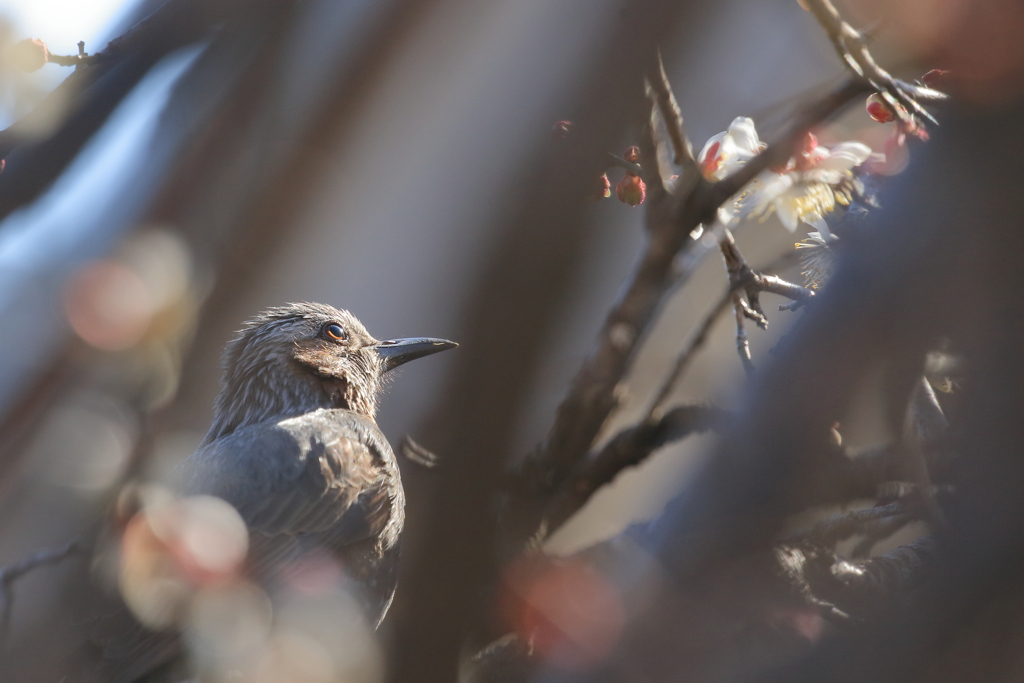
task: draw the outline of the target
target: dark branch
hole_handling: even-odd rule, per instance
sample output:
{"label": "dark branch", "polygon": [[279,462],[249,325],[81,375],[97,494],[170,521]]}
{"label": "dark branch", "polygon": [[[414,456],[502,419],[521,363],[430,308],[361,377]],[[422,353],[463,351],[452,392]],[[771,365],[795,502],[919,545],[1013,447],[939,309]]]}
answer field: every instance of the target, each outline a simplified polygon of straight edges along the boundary
{"label": "dark branch", "polygon": [[867,561],[853,562],[837,557],[833,553],[810,547],[800,548],[806,559],[804,575],[811,591],[818,599],[826,601],[856,619],[870,619],[894,608],[910,591],[923,572],[935,558],[936,550],[934,540],[929,537],[924,538]]}
{"label": "dark branch", "polygon": [[885,520],[895,517],[906,517],[910,511],[904,501],[892,503],[834,515],[818,522],[811,528],[795,534],[787,540],[791,542],[801,539],[826,547],[832,546],[839,541],[864,532],[869,525],[880,520]]}
{"label": "dark branch", "polygon": [[807,6],[828,35],[841,60],[859,77],[880,94],[892,114],[899,119],[905,130],[915,133],[920,126],[916,114],[936,124],[935,118],[917,102],[916,98],[934,100],[946,99],[946,95],[938,91],[922,86],[908,83],[894,77],[878,65],[868,50],[865,37],[842,18],[830,0],[807,0]]}
{"label": "dark branch", "polygon": [[585,504],[598,489],[610,483],[625,469],[639,465],[656,450],[671,442],[679,440],[695,432],[702,432],[712,428],[723,419],[725,412],[712,406],[693,405],[677,407],[669,411],[656,422],[646,422],[624,430],[611,439],[598,454],[583,464],[579,471],[570,477],[560,495],[553,500],[545,517],[546,529],[555,530]]}
{"label": "dark branch", "polygon": [[640,164],[628,161],[612,153],[608,153],[610,159],[610,163],[609,167],[619,167],[642,178],[645,182],[649,179],[647,175],[645,175],[643,169]]}
{"label": "dark branch", "polygon": [[13,601],[13,585],[16,580],[37,568],[58,563],[71,556],[86,554],[80,542],[76,540],[58,549],[46,549],[38,551],[29,557],[0,569],[0,645],[6,644],[10,624]]}

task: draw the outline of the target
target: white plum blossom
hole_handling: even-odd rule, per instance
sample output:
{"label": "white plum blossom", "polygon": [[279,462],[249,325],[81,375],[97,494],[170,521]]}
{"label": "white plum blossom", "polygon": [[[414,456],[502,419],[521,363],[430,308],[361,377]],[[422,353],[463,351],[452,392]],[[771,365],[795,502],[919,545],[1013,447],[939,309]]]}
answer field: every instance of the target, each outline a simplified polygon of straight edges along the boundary
{"label": "white plum blossom", "polygon": [[[826,239],[832,236],[823,217],[835,209],[836,204],[848,205],[858,184],[851,171],[872,156],[870,148],[859,142],[843,142],[830,149],[818,145],[815,135],[808,133],[803,150],[789,161],[784,168],[767,169],[742,189],[728,205],[719,210],[718,220],[727,226],[747,217],[765,218],[775,211],[784,226],[792,232],[801,220],[812,226]],[[746,117],[737,117],[725,131],[714,136],[707,141],[696,160],[707,180],[718,181],[728,176],[764,149],[766,145],[760,141],[753,120]]]}
{"label": "white plum blossom", "polygon": [[760,174],[751,193],[743,199],[742,214],[766,218],[773,210],[783,225],[791,232],[795,231],[800,220],[812,226],[825,238],[832,237],[824,216],[835,209],[836,204],[849,205],[855,181],[852,170],[868,159],[872,153],[870,148],[859,142],[843,142],[830,149],[816,145],[817,141],[812,134],[808,134],[808,142],[803,153],[797,155],[784,169],[770,169]]}
{"label": "white plum blossom", "polygon": [[753,120],[747,117],[736,117],[727,130],[712,137],[708,140],[698,156],[698,163],[705,177],[711,180],[722,180],[766,147],[759,139]]}

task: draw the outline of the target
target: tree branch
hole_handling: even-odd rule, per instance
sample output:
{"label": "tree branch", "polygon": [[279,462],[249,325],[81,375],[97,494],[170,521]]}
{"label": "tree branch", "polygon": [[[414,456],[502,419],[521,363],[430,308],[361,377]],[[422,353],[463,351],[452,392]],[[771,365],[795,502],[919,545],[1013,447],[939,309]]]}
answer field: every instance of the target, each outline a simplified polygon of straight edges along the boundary
{"label": "tree branch", "polygon": [[890,610],[908,593],[922,573],[934,559],[936,552],[935,542],[930,536],[919,540],[867,561],[851,562],[809,546],[800,549],[806,558],[804,576],[811,591],[816,597],[832,604],[855,619],[869,619]]}
{"label": "tree branch", "polygon": [[803,540],[827,547],[834,546],[837,542],[859,533],[864,533],[866,527],[875,522],[896,517],[905,517],[911,513],[904,501],[898,501],[893,503],[837,514],[817,522],[812,528],[793,534],[786,541],[792,542]]}
{"label": "tree branch", "polygon": [[730,231],[725,229],[719,243],[726,265],[732,291],[743,290],[747,297],[748,307],[738,296],[734,297],[738,311],[742,311],[744,316],[754,321],[763,329],[767,327],[768,323],[758,297],[761,292],[770,292],[789,298],[794,301],[804,302],[816,296],[814,291],[786,281],[776,276],[767,276],[753,270],[747,263],[740,252]]}
{"label": "tree branch", "polygon": [[545,516],[545,529],[555,530],[584,505],[597,490],[610,483],[625,469],[639,465],[656,450],[671,442],[679,440],[695,432],[702,432],[712,428],[724,418],[725,411],[715,407],[699,405],[675,407],[655,422],[644,422],[621,431],[604,446],[598,454],[584,463],[575,474],[570,477],[559,496],[552,501]]}
{"label": "tree branch", "polygon": [[908,83],[894,77],[878,65],[868,50],[864,36],[845,21],[830,0],[806,0],[807,7],[826,32],[841,60],[857,75],[879,93],[894,116],[898,118],[908,132],[915,132],[920,126],[915,113],[937,124],[935,118],[917,102],[916,98],[935,100],[946,99],[946,94],[923,86]]}
{"label": "tree branch", "polygon": [[68,557],[85,554],[85,550],[79,541],[77,540],[56,549],[46,549],[38,551],[29,557],[0,569],[0,646],[6,644],[10,625],[13,596],[12,590],[14,582],[26,574],[40,567],[59,563]]}
{"label": "tree branch", "polygon": [[664,69],[664,65],[659,52],[656,56],[655,64],[649,69],[647,74],[648,96],[652,101],[660,114],[673,150],[673,162],[680,167],[685,187],[690,187],[701,174],[693,153],[692,146],[686,134],[682,115]]}
{"label": "tree branch", "polygon": [[[744,303],[739,294],[735,293],[732,296],[734,307],[736,327],[736,345],[739,356],[748,377],[752,376],[755,370],[751,357],[748,338],[745,329],[744,322],[744,317],[750,317],[756,321],[755,312],[750,310]],[[759,326],[764,319],[762,314],[758,322]],[[765,327],[768,323],[764,321]]]}
{"label": "tree branch", "polygon": [[[851,99],[867,91],[867,86],[861,81],[850,81],[804,111],[782,137],[733,175],[713,185],[699,176],[691,189],[675,195],[664,191],[662,182],[649,184],[645,216],[649,241],[638,266],[610,311],[599,334],[596,348],[577,373],[567,395],[557,409],[554,422],[545,441],[526,457],[520,470],[510,483],[512,490],[523,500],[532,500],[531,506],[559,488],[573,470],[586,456],[605,421],[618,404],[615,390],[627,371],[666,294],[681,275],[676,270],[679,256],[696,244],[689,235],[698,225],[712,220],[718,208],[770,164],[787,161],[807,130],[832,115]],[[641,142],[641,166],[649,166],[656,147],[652,129]],[[756,286],[792,293],[776,281],[758,282]]]}

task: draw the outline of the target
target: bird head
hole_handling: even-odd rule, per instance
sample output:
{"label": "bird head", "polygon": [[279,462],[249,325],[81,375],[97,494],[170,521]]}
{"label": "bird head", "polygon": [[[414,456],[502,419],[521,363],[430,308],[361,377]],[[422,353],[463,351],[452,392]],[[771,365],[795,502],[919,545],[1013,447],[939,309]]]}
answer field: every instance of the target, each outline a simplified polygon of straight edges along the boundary
{"label": "bird head", "polygon": [[386,373],[410,360],[455,347],[455,343],[443,339],[417,338],[380,341],[371,336],[357,318],[347,311],[322,304],[301,303],[268,309],[245,323],[242,329],[228,345],[223,358],[223,387],[215,406],[215,417],[207,442],[247,424],[298,415],[320,408],[344,408],[372,417],[376,414],[379,393]]}

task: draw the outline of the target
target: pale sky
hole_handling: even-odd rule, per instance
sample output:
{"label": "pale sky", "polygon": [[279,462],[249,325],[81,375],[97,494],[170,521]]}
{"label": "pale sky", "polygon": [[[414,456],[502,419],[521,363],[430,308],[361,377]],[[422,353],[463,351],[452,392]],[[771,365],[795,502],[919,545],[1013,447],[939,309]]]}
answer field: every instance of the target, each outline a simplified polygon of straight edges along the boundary
{"label": "pale sky", "polygon": [[102,48],[110,37],[106,32],[126,8],[134,4],[132,0],[0,0],[0,13],[12,22],[17,38],[40,38],[47,44],[51,51],[57,54],[77,54],[77,41],[86,40],[86,50],[90,53]]}

